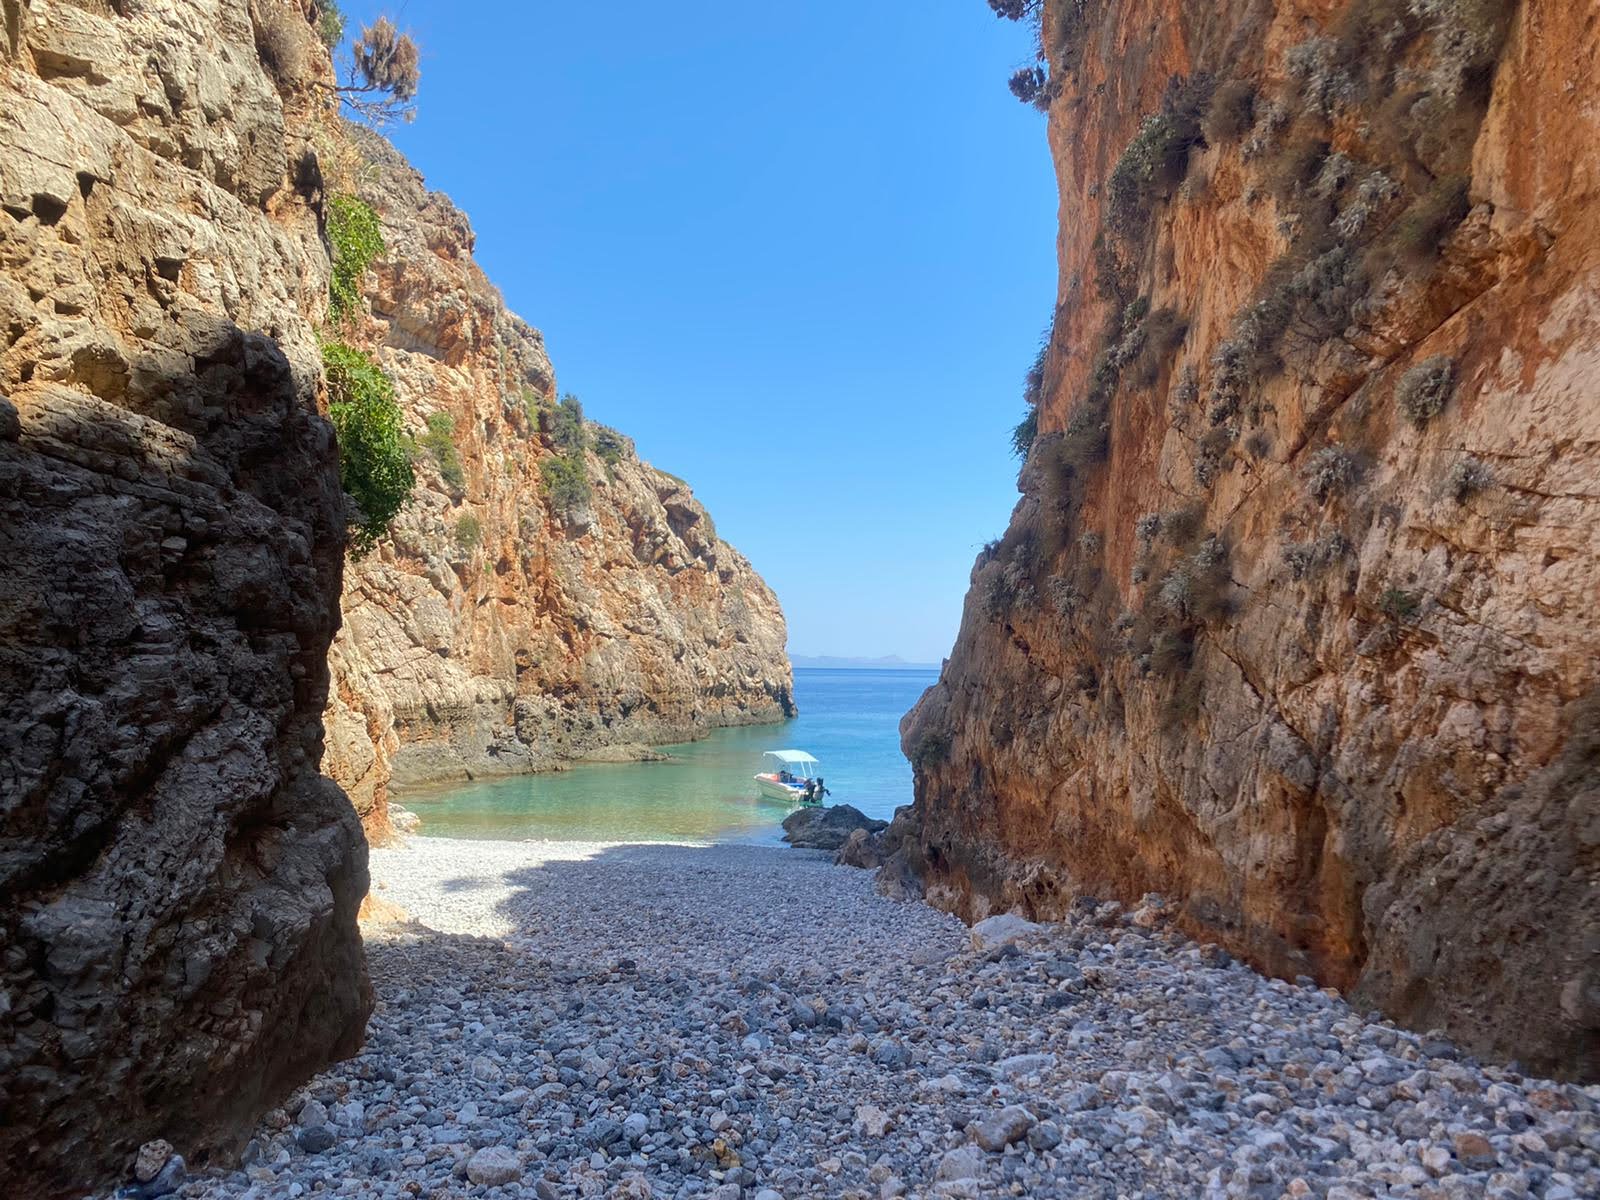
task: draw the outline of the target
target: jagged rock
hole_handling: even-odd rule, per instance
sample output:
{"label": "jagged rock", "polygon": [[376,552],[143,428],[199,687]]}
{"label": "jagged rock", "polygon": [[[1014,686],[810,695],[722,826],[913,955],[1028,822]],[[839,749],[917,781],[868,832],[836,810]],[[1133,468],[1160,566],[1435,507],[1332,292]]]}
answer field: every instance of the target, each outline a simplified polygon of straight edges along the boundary
{"label": "jagged rock", "polygon": [[[388,788],[533,770],[576,760],[650,757],[646,744],[691,740],[712,727],[773,721],[794,714],[785,624],[777,599],[742,554],[717,537],[710,517],[685,483],[640,461],[630,439],[594,425],[581,462],[592,497],[575,513],[560,512],[545,499],[542,473],[558,450],[537,414],[559,394],[541,334],[511,313],[472,259],[474,235],[466,217],[378,136],[352,129],[351,152],[361,163],[347,183],[381,214],[387,248],[367,276],[373,318],[367,325],[412,431],[421,437],[430,414],[446,414],[465,489],[447,480],[441,459],[430,449],[417,462],[418,487],[384,545],[345,572],[342,627],[332,655],[336,688],[329,694],[327,771],[348,790],[370,836],[385,838]],[[474,533],[466,545],[457,530],[464,518]]]}
{"label": "jagged rock", "polygon": [[796,848],[831,850],[839,850],[855,831],[861,830],[871,834],[887,828],[888,822],[871,819],[849,804],[823,807],[801,807],[783,820],[784,840]]}
{"label": "jagged rock", "polygon": [[[367,883],[365,846],[347,800],[317,769],[344,550],[345,509],[331,429],[318,413],[320,373],[316,326],[326,307],[327,260],[317,214],[286,176],[308,133],[308,92],[275,84],[260,64],[252,6],[241,0],[150,0],[114,6],[5,2],[0,31],[0,470],[0,1020],[0,1154],[13,1195],[77,1195],[122,1177],[138,1145],[177,1129],[190,1156],[214,1151],[321,1065],[358,1047],[370,1000],[355,913]],[[177,1172],[173,1154],[145,1190]],[[260,0],[258,12],[299,10]]]}
{"label": "jagged rock", "polygon": [[[1439,1024],[1474,1049],[1540,1071],[1600,1078],[1600,845],[1592,738],[1600,690],[1600,496],[1600,209],[1600,130],[1578,80],[1600,72],[1600,30],[1588,5],[1410,5],[1415,23],[1364,44],[1359,81],[1342,70],[1355,3],[1214,4],[1195,22],[1173,20],[1174,0],[1125,0],[1114,5],[1045,6],[1045,45],[1071,44],[1072,65],[1050,64],[1049,137],[1062,189],[1061,298],[1042,365],[1035,440],[1009,531],[978,558],[957,642],[942,674],[901,728],[916,773],[916,847],[896,868],[919,876],[930,899],[969,918],[1004,909],[1058,918],[1084,893],[1132,906],[1153,890],[1171,903],[1133,915],[1217,940],[1273,975],[1311,976],[1420,1029]],[[1412,256],[1387,252],[1450,189],[1450,209]],[[1419,408],[1403,385],[1442,357],[1453,385]],[[1421,79],[1430,105],[1396,124],[1383,106]],[[1207,104],[1229,93],[1246,101],[1237,129],[1218,133]],[[1147,187],[1152,135],[1177,138],[1177,154]],[[1311,145],[1305,181],[1273,174]],[[1334,220],[1336,248],[1309,250],[1323,218]],[[1396,140],[1424,143],[1425,178]],[[1184,103],[1197,103],[1208,128],[1185,127]],[[1460,86],[1475,53],[1482,86]]]}

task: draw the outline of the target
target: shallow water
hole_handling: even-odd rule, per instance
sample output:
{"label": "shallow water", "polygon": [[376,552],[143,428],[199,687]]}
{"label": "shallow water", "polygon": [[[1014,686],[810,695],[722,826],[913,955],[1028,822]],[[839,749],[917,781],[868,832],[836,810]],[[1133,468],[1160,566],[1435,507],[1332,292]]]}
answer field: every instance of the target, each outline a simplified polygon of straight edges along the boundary
{"label": "shallow water", "polygon": [[784,724],[719,730],[702,741],[661,748],[674,757],[668,762],[582,765],[563,772],[455,784],[443,789],[409,792],[399,801],[422,817],[424,835],[463,838],[534,838],[581,841],[675,841],[775,843],[781,839],[781,822],[790,807],[757,797],[753,780],[763,750],[792,747],[809,751],[821,760],[832,803],[851,803],[870,816],[888,819],[897,805],[911,802],[911,771],[899,748],[898,721],[937,676],[934,670],[848,670],[805,668],[795,671],[795,695],[802,715]]}

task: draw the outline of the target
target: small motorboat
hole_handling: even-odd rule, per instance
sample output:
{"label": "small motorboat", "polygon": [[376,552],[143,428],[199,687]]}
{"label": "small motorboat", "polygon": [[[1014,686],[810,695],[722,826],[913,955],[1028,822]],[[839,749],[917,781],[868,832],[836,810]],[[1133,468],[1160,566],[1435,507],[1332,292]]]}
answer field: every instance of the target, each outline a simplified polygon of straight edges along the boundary
{"label": "small motorboat", "polygon": [[763,756],[764,771],[755,775],[758,791],[762,797],[787,803],[820,804],[825,793],[818,759],[801,750],[786,749],[765,752]]}

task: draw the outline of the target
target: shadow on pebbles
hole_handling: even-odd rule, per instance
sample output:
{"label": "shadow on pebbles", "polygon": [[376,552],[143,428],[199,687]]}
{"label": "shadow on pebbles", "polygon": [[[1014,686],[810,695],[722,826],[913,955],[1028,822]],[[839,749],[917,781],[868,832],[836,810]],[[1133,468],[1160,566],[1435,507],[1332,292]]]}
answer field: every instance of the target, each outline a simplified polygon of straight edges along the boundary
{"label": "shadow on pebbles", "polygon": [[265,1119],[240,1168],[190,1177],[178,1194],[200,1197],[747,1197],[1245,1197],[1578,1198],[1600,1196],[1600,1089],[1554,1084],[1471,1062],[1446,1041],[1363,1019],[1331,993],[1270,980],[1165,928],[1158,900],[1129,913],[1109,904],[1069,924],[1041,926],[1001,917],[970,931],[948,915],[876,896],[869,875],[803,852],[752,847],[626,846],[423,840],[372,854],[375,893],[411,919],[366,931],[378,1003],[361,1056],[331,1068]]}

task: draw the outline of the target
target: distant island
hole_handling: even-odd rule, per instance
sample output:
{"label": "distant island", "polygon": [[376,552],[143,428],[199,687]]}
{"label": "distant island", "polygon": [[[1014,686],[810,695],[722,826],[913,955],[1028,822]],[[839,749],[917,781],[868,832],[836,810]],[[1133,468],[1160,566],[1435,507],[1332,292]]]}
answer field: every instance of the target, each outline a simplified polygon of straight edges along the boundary
{"label": "distant island", "polygon": [[864,657],[791,655],[790,660],[794,668],[867,669],[938,669],[940,664],[909,661],[898,655],[890,655],[872,658]]}

